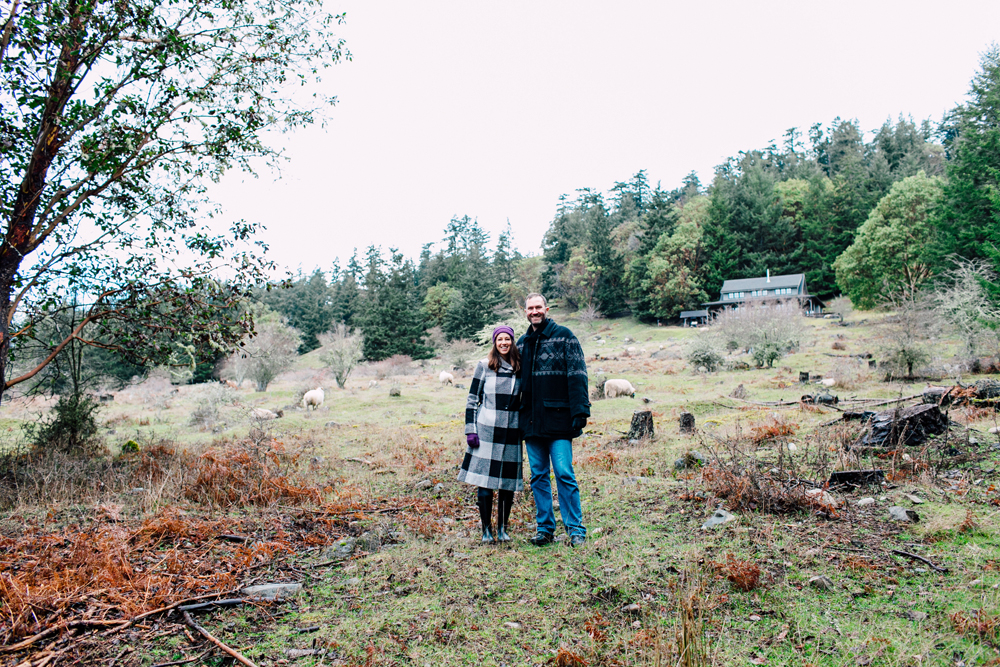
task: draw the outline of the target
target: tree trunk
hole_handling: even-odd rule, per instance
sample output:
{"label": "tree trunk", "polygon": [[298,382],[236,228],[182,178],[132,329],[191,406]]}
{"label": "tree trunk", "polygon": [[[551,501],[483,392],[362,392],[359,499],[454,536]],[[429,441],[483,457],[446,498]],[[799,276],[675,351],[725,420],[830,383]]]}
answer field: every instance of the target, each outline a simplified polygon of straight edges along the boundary
{"label": "tree trunk", "polygon": [[635,411],[633,415],[630,429],[626,437],[629,440],[647,438],[652,438],[654,434],[654,428],[652,415],[651,411]]}
{"label": "tree trunk", "polygon": [[680,416],[679,421],[680,433],[693,433],[695,429],[695,419],[694,415],[688,412],[683,412]]}

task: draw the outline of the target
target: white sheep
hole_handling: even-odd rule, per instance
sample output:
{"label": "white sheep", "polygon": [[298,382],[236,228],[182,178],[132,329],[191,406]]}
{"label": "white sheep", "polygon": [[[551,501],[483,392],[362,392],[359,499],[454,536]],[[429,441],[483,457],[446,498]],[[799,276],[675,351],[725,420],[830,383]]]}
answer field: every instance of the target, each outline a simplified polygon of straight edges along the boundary
{"label": "white sheep", "polygon": [[378,387],[379,386],[379,382],[378,381],[373,379],[369,381],[368,386],[369,389]]}
{"label": "white sheep", "polygon": [[629,381],[622,379],[612,379],[606,381],[604,385],[604,393],[606,398],[613,398],[627,396],[634,398],[635,393],[635,389]]}
{"label": "white sheep", "polygon": [[826,378],[821,380],[820,384],[825,387],[832,387],[836,385],[836,378]]}
{"label": "white sheep", "polygon": [[445,385],[454,384],[454,376],[447,371],[442,371],[439,375],[439,381],[441,385]]}
{"label": "white sheep", "polygon": [[251,411],[253,417],[262,421],[271,420],[283,417],[283,410],[280,409],[274,412],[264,408],[252,408]]}
{"label": "white sheep", "polygon": [[322,386],[315,389],[305,393],[302,400],[302,407],[308,410],[311,405],[315,411],[317,409],[323,405],[325,396]]}

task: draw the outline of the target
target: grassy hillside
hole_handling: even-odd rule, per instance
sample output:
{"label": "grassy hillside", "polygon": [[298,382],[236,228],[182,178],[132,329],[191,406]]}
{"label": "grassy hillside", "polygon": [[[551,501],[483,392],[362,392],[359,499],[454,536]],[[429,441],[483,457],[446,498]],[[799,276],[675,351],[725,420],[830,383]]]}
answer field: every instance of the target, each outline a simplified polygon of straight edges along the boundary
{"label": "grassy hillside", "polygon": [[[674,664],[963,665],[995,663],[1000,655],[1000,494],[997,490],[997,414],[990,408],[953,408],[951,433],[905,451],[852,453],[858,423],[823,425],[839,417],[837,409],[798,403],[823,387],[798,384],[799,371],[833,379],[841,407],[864,407],[850,399],[890,399],[919,393],[925,384],[888,383],[858,355],[877,350],[871,314],[851,316],[846,327],[829,320],[807,320],[801,347],[769,369],[699,373],[685,362],[686,346],[704,330],[648,326],[629,320],[598,321],[589,329],[553,310],[553,317],[574,329],[584,344],[590,375],[629,379],[637,397],[595,401],[585,435],[573,444],[588,535],[584,548],[530,546],[535,511],[529,490],[516,496],[512,546],[479,546],[474,488],[454,481],[464,448],[465,390],[436,380],[446,363],[438,358],[384,375],[374,366],[360,368],[339,391],[312,352],[263,394],[211,386],[174,387],[157,379],[118,393],[101,415],[109,457],[88,466],[49,456],[18,464],[18,487],[6,486],[2,528],[6,550],[0,582],[0,632],[10,644],[63,620],[113,620],[253,582],[302,582],[303,592],[288,602],[222,608],[196,618],[208,631],[257,665],[662,665]],[[195,658],[210,648],[176,613],[162,613],[101,639],[86,634],[94,625],[47,637],[8,657],[11,665],[47,649],[89,664],[150,665]],[[886,469],[888,483],[810,500],[803,492],[837,469]],[[19,399],[0,408],[9,451],[15,447],[20,423],[43,416],[49,403]],[[635,409],[652,410],[656,437],[631,443],[622,439]],[[325,386],[326,403],[310,413],[295,406],[304,389]],[[250,419],[248,408],[284,409],[284,418],[263,424]],[[958,345],[935,340],[936,368],[944,369]],[[894,522],[887,509],[896,505],[917,510],[919,523]],[[720,506],[736,519],[706,531],[700,526]],[[709,465],[678,469],[674,462],[694,450],[705,456]],[[686,410],[697,417],[696,433],[680,434],[677,417]],[[350,536],[365,538],[345,560],[335,550]],[[191,664],[229,664],[216,648]],[[128,439],[140,444],[140,453],[118,454]],[[219,538],[226,533],[249,538],[244,543]],[[455,382],[467,386],[470,369]]]}

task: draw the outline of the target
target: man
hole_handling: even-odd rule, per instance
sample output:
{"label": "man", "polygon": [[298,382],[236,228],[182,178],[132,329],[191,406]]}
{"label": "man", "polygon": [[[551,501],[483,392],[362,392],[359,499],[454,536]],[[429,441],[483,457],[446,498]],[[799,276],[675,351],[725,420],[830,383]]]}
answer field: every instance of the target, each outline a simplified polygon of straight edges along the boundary
{"label": "man", "polygon": [[550,479],[550,463],[555,475],[561,515],[572,546],[582,545],[586,538],[579,491],[572,464],[572,438],[580,436],[590,414],[587,374],[582,346],[570,330],[549,319],[547,301],[541,294],[531,293],[524,304],[530,327],[517,343],[522,359],[522,401],[519,420],[525,441],[531,472],[531,486],[536,506],[537,534],[529,541],[539,547],[553,542],[556,525],[552,501]]}

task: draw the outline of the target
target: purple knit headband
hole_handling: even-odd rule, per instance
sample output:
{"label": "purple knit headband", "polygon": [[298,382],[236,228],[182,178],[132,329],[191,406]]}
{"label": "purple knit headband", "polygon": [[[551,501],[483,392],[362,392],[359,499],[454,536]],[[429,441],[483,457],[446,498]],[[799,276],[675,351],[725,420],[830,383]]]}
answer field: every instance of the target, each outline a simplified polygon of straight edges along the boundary
{"label": "purple knit headband", "polygon": [[508,333],[513,341],[515,336],[514,331],[510,326],[502,325],[495,328],[492,335],[492,339],[495,344],[497,336],[501,333]]}

